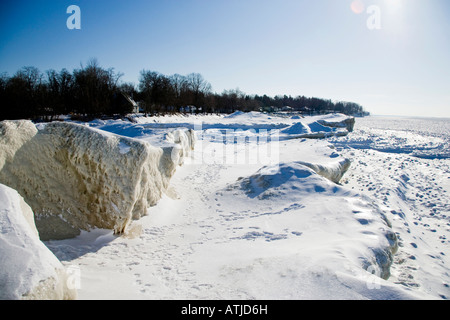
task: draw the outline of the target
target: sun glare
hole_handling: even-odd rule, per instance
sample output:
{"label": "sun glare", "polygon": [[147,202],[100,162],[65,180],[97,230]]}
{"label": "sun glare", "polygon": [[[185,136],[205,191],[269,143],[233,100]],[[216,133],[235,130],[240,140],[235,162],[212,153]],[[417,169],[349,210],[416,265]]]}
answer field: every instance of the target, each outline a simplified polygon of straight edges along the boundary
{"label": "sun glare", "polygon": [[388,13],[393,14],[397,13],[398,12],[402,9],[404,0],[384,0]]}

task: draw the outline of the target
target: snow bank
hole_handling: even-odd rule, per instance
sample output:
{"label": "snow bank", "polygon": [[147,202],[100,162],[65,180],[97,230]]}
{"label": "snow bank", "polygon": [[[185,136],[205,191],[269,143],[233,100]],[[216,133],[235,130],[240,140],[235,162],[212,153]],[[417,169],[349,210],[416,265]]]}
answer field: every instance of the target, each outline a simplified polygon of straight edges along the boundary
{"label": "snow bank", "polygon": [[[172,133],[166,147],[155,147],[144,141],[116,135],[80,124],[59,122],[46,124],[39,131],[31,129],[32,123],[27,121],[5,122],[1,125],[7,128],[0,138],[3,147],[0,153],[4,163],[0,170],[0,181],[16,189],[33,209],[36,215],[36,225],[42,240],[66,238],[76,236],[83,230],[88,230],[93,227],[113,229],[115,233],[123,233],[132,219],[137,219],[147,214],[147,208],[156,204],[168,186],[171,177],[195,141],[192,131],[181,131]],[[11,135],[25,138],[11,139]]]}
{"label": "snow bank", "polygon": [[76,290],[68,287],[69,277],[61,263],[40,240],[34,222],[32,210],[15,190],[1,184],[0,186],[0,299],[75,299],[77,295]]}
{"label": "snow bank", "polygon": [[[223,196],[228,198],[232,195],[235,199],[230,210],[235,213],[230,219],[249,219],[249,226],[255,226],[257,217],[261,217],[266,227],[272,226],[271,230],[256,230],[252,228],[245,228],[245,223],[240,224],[244,230],[241,240],[264,239],[268,241],[287,239],[294,235],[296,248],[287,248],[291,254],[295,254],[295,259],[301,260],[300,256],[315,261],[313,265],[325,267],[336,272],[348,273],[353,269],[365,270],[370,274],[374,274],[383,279],[388,279],[390,275],[390,267],[393,261],[393,255],[398,248],[397,239],[383,211],[367,199],[326,179],[301,162],[283,162],[276,166],[265,166],[252,175],[241,179],[228,187]],[[247,212],[236,212],[236,204],[243,201],[253,201],[247,206],[252,208],[253,215]]]}
{"label": "snow bank", "polygon": [[328,133],[333,132],[333,129],[331,127],[325,126],[318,122],[314,122],[307,125],[309,126],[311,132],[319,132]]}
{"label": "snow bank", "polygon": [[348,134],[348,131],[340,130],[336,130],[335,127],[328,127],[317,121],[307,124],[300,122],[295,123],[291,125],[284,129],[280,130],[280,139],[297,139],[301,138],[312,139],[322,139],[327,137],[338,136],[344,136]]}
{"label": "snow bank", "polygon": [[254,111],[247,112],[239,111],[235,111],[235,112],[224,117],[224,119],[233,119],[241,122],[244,121],[253,120],[262,122],[270,120],[274,118],[268,114]]}
{"label": "snow bank", "polygon": [[311,133],[311,129],[306,125],[301,122],[298,122],[284,129],[280,130],[281,133],[290,134],[295,134],[293,135],[302,134],[309,134]]}

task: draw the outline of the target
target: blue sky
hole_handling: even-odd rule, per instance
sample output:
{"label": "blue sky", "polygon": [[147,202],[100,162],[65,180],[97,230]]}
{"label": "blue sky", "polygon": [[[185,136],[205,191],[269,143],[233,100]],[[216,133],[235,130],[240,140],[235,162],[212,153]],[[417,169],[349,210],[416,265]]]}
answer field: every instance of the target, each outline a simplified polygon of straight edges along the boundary
{"label": "blue sky", "polygon": [[[7,0],[0,3],[0,72],[7,72],[12,75],[23,66],[37,66],[41,71],[66,68],[71,71],[92,58],[97,58],[102,67],[113,67],[124,74],[122,80],[138,83],[139,73],[142,69],[153,70],[167,75],[199,72],[210,82],[214,91],[220,93],[225,89],[238,88],[248,94],[267,94],[273,96],[278,94],[314,96],[323,98],[358,102],[374,114],[383,114],[450,117],[450,1],[446,0],[189,0],[152,0],[108,1],[97,0],[11,1]],[[66,26],[67,15],[66,10],[69,5],[78,5],[81,10],[81,30],[69,30]],[[370,30],[366,22],[375,17],[366,11],[370,5],[379,9],[380,29]]]}

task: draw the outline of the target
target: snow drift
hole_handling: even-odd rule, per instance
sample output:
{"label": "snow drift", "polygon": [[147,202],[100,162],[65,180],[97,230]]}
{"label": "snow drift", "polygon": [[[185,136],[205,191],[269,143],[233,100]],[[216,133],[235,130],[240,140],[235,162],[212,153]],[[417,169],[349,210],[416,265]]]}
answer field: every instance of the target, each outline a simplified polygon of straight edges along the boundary
{"label": "snow drift", "polygon": [[[369,200],[324,178],[307,164],[299,162],[283,162],[275,166],[265,166],[252,175],[240,179],[235,183],[230,185],[223,193],[224,197],[234,196],[233,207],[240,201],[252,201],[253,216],[246,212],[238,213],[235,208],[233,218],[250,219],[254,226],[256,217],[271,217],[270,225],[279,227],[276,231],[272,230],[268,233],[251,231],[243,235],[242,239],[249,240],[282,234],[287,229],[298,228],[290,233],[310,241],[300,241],[296,244],[298,249],[295,255],[300,255],[304,252],[312,249],[316,251],[313,256],[318,259],[325,259],[320,264],[336,270],[339,265],[348,268],[361,268],[384,279],[388,279],[393,258],[398,246],[396,234],[391,230],[391,225],[383,211]],[[335,264],[337,257],[344,260]],[[345,226],[345,232],[338,226]],[[277,239],[286,239],[287,235]],[[311,254],[307,253],[306,258]]]}
{"label": "snow drift", "polygon": [[34,222],[32,210],[15,190],[0,184],[0,299],[75,299],[77,295],[75,288],[69,288],[69,277],[60,261],[52,253],[40,240]]}
{"label": "snow drift", "polygon": [[0,152],[0,181],[18,191],[32,208],[35,214],[36,225],[42,240],[67,238],[78,235],[81,230],[88,230],[94,227],[112,229],[117,233],[124,232],[130,221],[146,215],[148,207],[155,205],[166,189],[177,165],[182,164],[184,156],[192,149],[195,142],[194,133],[190,130],[178,130],[170,135],[167,145],[163,147],[155,147],[144,141],[121,136],[74,123],[59,122],[46,124],[38,131],[30,121],[5,121],[0,124],[0,144],[2,148]]}
{"label": "snow drift", "polygon": [[284,129],[280,130],[281,133],[288,134],[298,135],[301,134],[309,134],[311,133],[311,129],[308,126],[301,122],[297,122],[292,125]]}

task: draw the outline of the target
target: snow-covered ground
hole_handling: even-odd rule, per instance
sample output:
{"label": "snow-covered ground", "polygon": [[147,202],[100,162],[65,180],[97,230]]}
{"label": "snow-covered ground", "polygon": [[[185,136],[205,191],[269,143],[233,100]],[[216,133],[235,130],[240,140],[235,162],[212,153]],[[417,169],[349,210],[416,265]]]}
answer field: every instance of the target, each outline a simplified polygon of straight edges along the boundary
{"label": "snow-covered ground", "polygon": [[340,154],[353,159],[352,165],[341,182],[345,187],[366,194],[375,200],[389,212],[388,216],[399,239],[399,249],[392,264],[390,281],[418,292],[426,293],[437,299],[449,299],[450,295],[450,155],[450,119],[386,117],[369,117],[357,119],[354,133],[338,140],[332,140]]}
{"label": "snow-covered ground", "polygon": [[[257,113],[243,114],[237,113],[229,116],[137,118],[135,123],[123,121],[96,121],[88,125],[104,130],[157,144],[163,140],[168,128],[182,126],[196,130],[199,139],[194,151],[177,170],[170,183],[170,187],[156,206],[149,208],[148,215],[133,222],[123,236],[114,236],[110,230],[96,229],[72,239],[45,242],[55,255],[78,277],[78,298],[83,299],[438,299],[450,297],[448,248],[450,175],[448,158],[444,156],[449,139],[448,131],[428,133],[429,128],[390,126],[381,118],[357,118],[355,131],[343,138],[340,130],[324,127],[314,118],[279,118]],[[329,180],[347,169],[347,158],[353,162],[339,185]],[[323,133],[326,139],[303,139],[301,134]],[[426,157],[416,157],[414,144],[418,145]],[[343,116],[330,116],[326,121],[343,120]],[[440,154],[433,159],[430,153],[434,150]]]}

